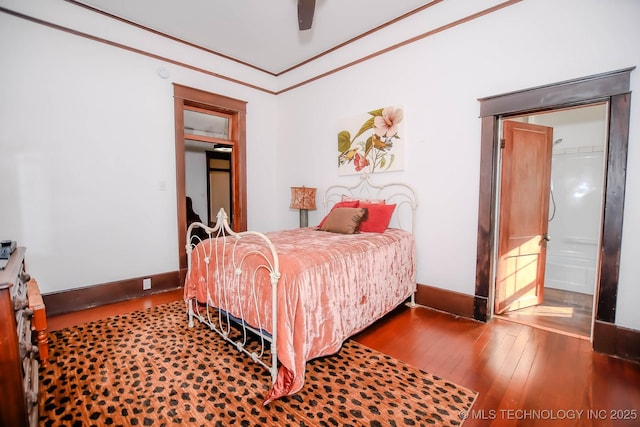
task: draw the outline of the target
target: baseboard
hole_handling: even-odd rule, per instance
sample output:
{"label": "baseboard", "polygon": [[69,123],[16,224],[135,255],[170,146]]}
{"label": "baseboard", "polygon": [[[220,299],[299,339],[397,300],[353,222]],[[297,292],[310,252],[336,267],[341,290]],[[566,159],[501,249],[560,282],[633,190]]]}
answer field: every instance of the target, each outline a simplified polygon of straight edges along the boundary
{"label": "baseboard", "polygon": [[[171,272],[135,278],[46,294],[42,294],[48,316],[57,315],[131,299],[150,294],[175,289],[181,286],[180,272]],[[416,303],[442,311],[468,318],[473,319],[473,296],[439,288],[418,284],[416,296]],[[142,290],[142,282],[144,278],[151,278],[152,288],[146,291]]]}
{"label": "baseboard", "polygon": [[[46,294],[42,294],[48,317],[52,316],[136,298],[145,295],[162,292],[180,287],[179,275],[178,271],[174,271],[118,281]],[[147,278],[151,278],[151,289],[143,290],[142,281]]]}
{"label": "baseboard", "polygon": [[598,352],[619,357],[629,360],[640,362],[640,331],[622,327],[616,325],[608,322],[596,321],[594,325],[593,336],[593,349]]}
{"label": "baseboard", "polygon": [[418,284],[416,295],[416,303],[442,311],[471,319],[474,319],[474,296],[460,293],[444,289],[421,284]]}

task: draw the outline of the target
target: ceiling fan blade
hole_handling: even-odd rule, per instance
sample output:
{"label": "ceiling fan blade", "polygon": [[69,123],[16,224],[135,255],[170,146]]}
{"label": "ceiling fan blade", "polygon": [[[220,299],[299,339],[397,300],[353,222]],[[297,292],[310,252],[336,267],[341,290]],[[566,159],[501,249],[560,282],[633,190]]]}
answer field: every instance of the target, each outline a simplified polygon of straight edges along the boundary
{"label": "ceiling fan blade", "polygon": [[311,28],[313,20],[316,0],[298,0],[298,12],[299,30],[307,30]]}

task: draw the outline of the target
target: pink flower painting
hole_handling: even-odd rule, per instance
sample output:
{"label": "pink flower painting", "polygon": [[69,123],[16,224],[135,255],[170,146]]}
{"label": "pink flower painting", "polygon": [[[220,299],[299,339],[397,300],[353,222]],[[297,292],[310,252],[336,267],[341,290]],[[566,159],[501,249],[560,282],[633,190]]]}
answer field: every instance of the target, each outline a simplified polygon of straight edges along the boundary
{"label": "pink flower painting", "polygon": [[403,170],[403,141],[404,109],[396,106],[389,106],[361,115],[341,121],[338,134],[338,167],[340,175],[364,173],[371,173],[398,170]]}

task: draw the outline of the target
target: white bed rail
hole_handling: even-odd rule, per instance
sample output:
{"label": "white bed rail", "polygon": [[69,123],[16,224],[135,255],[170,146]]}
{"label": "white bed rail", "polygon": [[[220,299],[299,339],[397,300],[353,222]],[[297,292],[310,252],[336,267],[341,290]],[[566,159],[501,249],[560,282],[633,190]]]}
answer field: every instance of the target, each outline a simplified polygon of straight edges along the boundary
{"label": "white bed rail", "polygon": [[[193,298],[186,301],[187,306],[189,327],[193,327],[195,318],[206,325],[238,349],[269,370],[273,383],[276,379],[278,366],[276,342],[277,342],[277,286],[280,276],[280,272],[278,255],[271,241],[262,233],[251,231],[236,233],[229,226],[227,213],[221,208],[217,215],[217,222],[213,228],[197,222],[188,226],[186,251],[188,268],[187,277],[191,274],[194,255],[204,260],[206,269],[204,280],[216,282],[206,284],[206,302],[202,303]],[[261,309],[256,293],[257,286],[265,286],[257,279],[262,268],[268,272],[271,288],[271,324],[268,329],[260,315]],[[250,282],[250,303],[237,305],[251,311],[258,324],[250,325],[242,319],[248,319],[249,313],[242,311],[235,316],[223,309],[229,306],[231,299],[236,297],[238,301],[248,296],[241,294],[240,281]],[[244,266],[249,256],[253,261],[259,259],[258,265],[248,269]],[[253,248],[248,252],[239,250],[245,242],[251,243]],[[199,236],[198,229],[203,229],[209,238],[202,240]]]}

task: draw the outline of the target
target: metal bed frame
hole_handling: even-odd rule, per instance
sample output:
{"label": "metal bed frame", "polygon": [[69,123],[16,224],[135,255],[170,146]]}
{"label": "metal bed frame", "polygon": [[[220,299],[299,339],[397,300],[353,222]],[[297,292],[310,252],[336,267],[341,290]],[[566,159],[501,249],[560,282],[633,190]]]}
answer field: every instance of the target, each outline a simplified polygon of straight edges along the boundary
{"label": "metal bed frame", "polygon": [[[271,285],[272,323],[268,334],[259,316],[257,328],[248,325],[242,313],[240,319],[217,307],[221,307],[224,301],[214,301],[207,285],[207,300],[203,307],[194,299],[186,301],[188,316],[188,327],[194,327],[194,318],[216,332],[225,340],[268,370],[273,384],[276,380],[278,368],[277,341],[277,287],[280,277],[280,269],[278,255],[274,246],[267,236],[257,231],[234,232],[229,226],[228,216],[222,208],[217,215],[217,224],[212,228],[197,222],[190,225],[187,231],[187,242],[186,249],[188,265],[187,277],[191,271],[193,251],[203,250],[207,273],[214,268],[216,290],[225,289],[236,289],[241,275],[249,275],[252,299],[252,308],[260,314],[260,303],[256,297],[256,272],[264,268],[268,273]],[[347,197],[366,199],[384,198],[387,204],[395,203],[396,207],[390,225],[415,233],[415,226],[417,202],[415,190],[409,185],[398,182],[383,184],[373,184],[368,175],[362,174],[359,182],[354,186],[337,185],[329,186],[325,192],[323,201],[325,212],[329,212],[329,207]],[[253,242],[259,242],[262,248],[244,255],[238,255],[237,251],[238,245],[249,239]],[[256,270],[247,271],[243,268],[248,255],[258,256],[261,262]],[[204,229],[209,237],[202,245],[197,245],[201,241],[195,232],[198,227]],[[230,259],[234,272],[229,280],[227,263]],[[411,307],[416,306],[414,293],[407,305]],[[218,298],[225,298],[229,299],[228,293],[217,292]],[[224,248],[221,252],[216,249],[219,241]],[[405,228],[401,226],[407,223],[411,224]]]}

